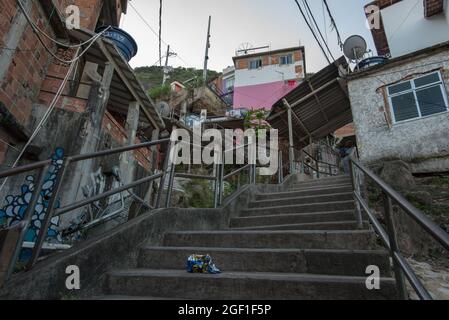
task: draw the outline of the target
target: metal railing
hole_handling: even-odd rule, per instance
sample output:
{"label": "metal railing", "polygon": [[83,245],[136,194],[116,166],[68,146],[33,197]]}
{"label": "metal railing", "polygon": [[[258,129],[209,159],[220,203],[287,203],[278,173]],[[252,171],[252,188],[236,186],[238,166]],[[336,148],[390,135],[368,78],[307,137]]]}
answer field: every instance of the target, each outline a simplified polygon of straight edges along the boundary
{"label": "metal railing", "polygon": [[[59,208],[56,207],[64,180],[70,165],[78,162],[137,150],[156,146],[169,143],[171,139],[164,139],[145,143],[92,153],[63,158],[60,168],[57,173],[54,187],[48,200],[48,205],[45,211],[44,217],[41,222],[41,228],[33,247],[31,257],[24,269],[28,270],[32,269],[41,254],[42,248],[47,237],[47,231],[53,218],[64,214],[127,190],[132,189],[145,183],[161,179],[161,184],[165,178],[165,173],[151,175],[120,187],[75,203]],[[37,183],[34,187],[30,201],[20,223],[20,230],[16,244],[14,249],[7,264],[7,270],[4,279],[9,279],[12,274],[22,248],[27,231],[31,224],[31,220],[36,208],[40,194],[41,194],[47,172],[52,163],[52,160],[46,160],[0,172],[0,179],[26,173],[34,170],[38,170],[38,176]],[[155,207],[159,208],[162,189],[160,188],[158,194]]]}
{"label": "metal railing", "polygon": [[[249,184],[256,184],[257,168],[266,167],[259,164],[255,161],[250,161],[249,151],[252,146],[249,144],[245,144],[237,147],[235,144],[231,150],[222,150],[218,158],[214,162],[214,173],[211,175],[203,175],[180,172],[176,172],[176,158],[171,164],[169,170],[169,178],[165,208],[170,206],[174,180],[176,177],[181,178],[202,180],[211,181],[214,183],[213,202],[213,207],[216,208],[220,207],[223,203],[225,199],[225,185],[226,181],[236,176],[237,176],[237,187],[233,194],[238,193],[245,186]],[[244,159],[243,164],[233,166],[230,172],[225,173],[225,168],[224,161],[226,153],[231,152],[233,156],[240,149],[247,151],[244,155]],[[278,183],[282,183],[284,179],[283,175],[282,154],[281,152],[276,150],[277,154],[278,168],[277,177],[278,175]],[[244,172],[247,174],[248,180],[246,184],[241,184],[241,176]],[[201,152],[206,147],[197,145],[196,148],[200,148]],[[192,143],[188,145],[196,147]],[[184,142],[175,142],[179,144]]]}
{"label": "metal railing", "polygon": [[[237,177],[237,188],[231,196],[241,191],[244,186],[256,183],[257,168],[262,166],[249,161],[250,145],[235,146],[230,150],[221,150],[221,160],[229,152],[233,153],[242,148],[249,153],[244,155],[244,164],[232,166],[230,172],[226,172],[223,162],[214,162],[214,174],[209,176],[189,173],[177,172],[176,159],[170,159],[171,152],[175,149],[176,144],[183,142],[164,139],[145,143],[87,154],[72,156],[63,158],[56,176],[51,194],[49,195],[48,202],[37,238],[32,247],[31,257],[26,264],[25,270],[31,270],[40,258],[45,242],[48,238],[47,232],[53,218],[62,216],[68,213],[87,206],[93,205],[99,201],[122,193],[127,192],[147,209],[158,209],[163,207],[168,208],[170,204],[175,178],[201,179],[214,182],[214,208],[217,208],[223,204],[225,196],[225,181]],[[120,182],[119,186],[109,191],[58,207],[60,197],[64,180],[68,172],[69,166],[79,162],[133,151],[168,144],[163,166],[161,173],[156,173],[124,185]],[[52,160],[45,160],[0,172],[0,179],[23,174],[38,169],[38,177],[34,186],[31,198],[21,221],[5,230],[19,230],[18,234],[14,240],[14,249],[8,254],[7,261],[0,261],[0,272],[5,269],[5,263],[7,271],[0,275],[3,281],[8,280],[13,273],[23,247],[26,234],[31,224],[45,181],[48,172],[52,165]],[[135,195],[132,189],[144,184],[153,182],[159,180],[159,187],[153,203],[149,203]],[[86,227],[90,227],[108,221],[111,215],[107,214],[98,219],[76,227],[76,232]],[[278,177],[278,182],[283,183],[283,172],[284,166],[279,164]],[[241,174],[245,174],[247,178],[245,183],[241,183]],[[282,155],[280,151],[278,161],[282,164]],[[165,202],[162,206],[164,190],[166,194]],[[166,188],[166,179],[168,179],[168,187]]]}
{"label": "metal railing", "polygon": [[[315,166],[311,166],[313,165],[307,163],[307,161],[302,161],[302,164],[317,173],[317,178],[321,178],[321,175],[330,176],[335,176],[340,175],[340,168],[337,164],[333,164],[315,159],[315,158],[306,151],[305,150],[301,150],[301,151],[307,158],[311,159]],[[322,170],[323,165],[327,171],[322,171]]]}
{"label": "metal railing", "polygon": [[[354,191],[354,196],[356,203],[357,217],[359,225],[363,224],[362,217],[362,209],[367,215],[371,224],[383,243],[389,251],[393,262],[394,271],[399,297],[403,299],[408,299],[407,288],[404,280],[407,279],[420,299],[425,300],[432,300],[432,297],[424,286],[400,251],[398,243],[398,235],[393,217],[393,204],[395,204],[405,212],[408,217],[412,219],[429,235],[444,247],[444,249],[449,250],[449,234],[448,234],[408,201],[404,197],[394,190],[379,177],[359,162],[353,156],[350,160],[350,168]],[[363,198],[361,190],[362,180],[367,176],[382,192],[386,229],[381,224],[372,211],[367,201]]]}

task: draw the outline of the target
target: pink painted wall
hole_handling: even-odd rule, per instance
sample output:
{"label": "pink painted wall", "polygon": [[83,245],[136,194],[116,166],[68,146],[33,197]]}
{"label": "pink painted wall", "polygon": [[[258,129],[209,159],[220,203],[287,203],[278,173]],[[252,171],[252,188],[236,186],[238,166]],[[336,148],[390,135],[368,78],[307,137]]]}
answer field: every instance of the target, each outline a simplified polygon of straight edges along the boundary
{"label": "pink painted wall", "polygon": [[294,85],[286,83],[282,81],[271,83],[256,85],[237,87],[234,88],[234,109],[246,108],[249,109],[262,109],[271,110],[272,106],[279,100],[299,85],[295,83]]}

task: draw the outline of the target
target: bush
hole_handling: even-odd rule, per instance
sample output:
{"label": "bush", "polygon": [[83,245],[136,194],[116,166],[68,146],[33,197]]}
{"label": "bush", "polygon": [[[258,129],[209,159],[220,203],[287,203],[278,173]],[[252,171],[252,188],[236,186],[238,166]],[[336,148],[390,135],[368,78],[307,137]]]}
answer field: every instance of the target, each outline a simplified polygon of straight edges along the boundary
{"label": "bush", "polygon": [[148,92],[149,96],[153,99],[159,99],[163,97],[169,96],[171,91],[171,87],[168,85],[164,85],[156,87],[150,89]]}

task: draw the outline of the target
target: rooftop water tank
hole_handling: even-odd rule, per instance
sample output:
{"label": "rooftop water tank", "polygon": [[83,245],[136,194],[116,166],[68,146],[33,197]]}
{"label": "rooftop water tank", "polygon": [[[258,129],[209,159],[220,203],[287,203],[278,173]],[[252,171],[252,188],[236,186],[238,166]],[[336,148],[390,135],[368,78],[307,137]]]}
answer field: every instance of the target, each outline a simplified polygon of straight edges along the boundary
{"label": "rooftop water tank", "polygon": [[388,60],[388,58],[380,56],[377,56],[373,57],[367,58],[361,61],[360,61],[358,65],[360,69],[366,69],[373,66],[383,64],[387,62]]}
{"label": "rooftop water tank", "polygon": [[[126,60],[129,61],[137,54],[138,48],[137,44],[130,34],[119,28],[115,27],[111,27],[105,32],[104,32],[103,36],[113,41],[117,47],[123,55]],[[104,26],[97,29],[96,32],[99,33],[103,31],[108,28],[108,26]]]}

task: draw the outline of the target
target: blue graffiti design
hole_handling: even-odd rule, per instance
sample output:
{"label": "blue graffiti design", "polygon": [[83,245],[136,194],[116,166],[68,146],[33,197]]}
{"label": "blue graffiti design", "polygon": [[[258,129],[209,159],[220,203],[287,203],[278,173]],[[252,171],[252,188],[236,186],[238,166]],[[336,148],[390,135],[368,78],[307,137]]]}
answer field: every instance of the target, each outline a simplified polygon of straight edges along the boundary
{"label": "blue graffiti design", "polygon": [[[43,186],[38,198],[37,204],[33,213],[31,223],[25,237],[25,242],[35,242],[42,225],[43,220],[54,188],[58,171],[61,169],[63,161],[64,151],[62,148],[57,148],[51,158],[52,161],[46,174]],[[13,226],[23,220],[26,211],[31,200],[33,191],[36,187],[34,177],[30,175],[26,177],[26,183],[21,186],[21,192],[18,196],[11,195],[5,196],[6,205],[0,211],[0,222],[3,222],[8,227]],[[61,234],[58,230],[60,220],[58,216],[51,219],[50,227],[47,232],[47,240],[51,240],[59,243],[63,242]],[[59,209],[60,203],[59,198],[56,202],[55,207]]]}

